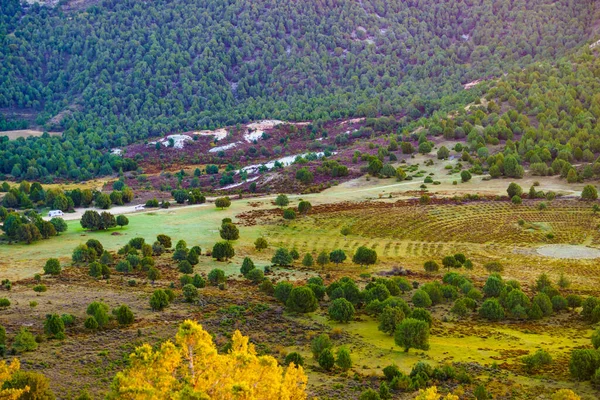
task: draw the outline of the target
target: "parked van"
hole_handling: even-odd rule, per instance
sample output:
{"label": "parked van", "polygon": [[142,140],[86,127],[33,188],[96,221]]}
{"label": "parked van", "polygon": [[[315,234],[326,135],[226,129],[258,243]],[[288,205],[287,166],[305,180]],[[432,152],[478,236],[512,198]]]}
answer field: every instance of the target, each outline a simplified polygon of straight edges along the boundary
{"label": "parked van", "polygon": [[60,210],[52,210],[48,212],[48,217],[52,218],[57,217],[61,217],[65,214]]}

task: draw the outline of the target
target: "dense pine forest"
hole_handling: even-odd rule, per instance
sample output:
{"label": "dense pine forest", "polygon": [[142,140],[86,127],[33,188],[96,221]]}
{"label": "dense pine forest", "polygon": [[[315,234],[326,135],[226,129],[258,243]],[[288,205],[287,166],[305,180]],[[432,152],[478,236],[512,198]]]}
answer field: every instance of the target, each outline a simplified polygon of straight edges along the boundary
{"label": "dense pine forest", "polygon": [[[133,0],[100,2],[83,11],[63,12],[60,5],[54,8],[37,5],[23,6],[16,0],[1,0],[0,5],[0,109],[5,115],[4,129],[27,126],[19,115],[29,113],[32,124],[65,132],[62,138],[48,137],[0,144],[3,161],[0,170],[19,179],[43,176],[84,179],[119,171],[113,156],[101,156],[113,146],[123,146],[145,138],[194,129],[212,128],[267,118],[324,121],[353,116],[404,115],[413,120],[451,106],[465,83],[484,78],[496,77],[537,61],[557,59],[589,40],[594,12],[592,0],[482,1],[322,1],[295,3],[231,0],[226,2],[181,0],[144,3]],[[26,143],[27,161],[20,159]],[[51,147],[62,151],[46,154]]]}

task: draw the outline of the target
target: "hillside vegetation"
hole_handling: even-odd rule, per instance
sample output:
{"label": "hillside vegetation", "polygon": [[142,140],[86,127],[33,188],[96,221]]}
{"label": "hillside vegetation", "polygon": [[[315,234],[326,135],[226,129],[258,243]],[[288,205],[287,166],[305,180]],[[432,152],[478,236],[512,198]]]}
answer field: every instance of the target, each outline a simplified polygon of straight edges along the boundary
{"label": "hillside vegetation", "polygon": [[[228,125],[266,118],[289,120],[326,120],[350,116],[403,115],[416,119],[448,106],[447,96],[462,90],[462,84],[524,66],[538,60],[554,59],[590,39],[594,2],[569,0],[501,1],[386,1],[274,3],[263,1],[158,1],[147,4],[136,1],[104,1],[82,12],[68,13],[35,5],[23,10],[16,0],[2,0],[0,32],[0,75],[0,107],[9,112],[29,108],[37,113],[36,123],[48,128],[65,130],[64,138],[43,138],[24,141],[31,150],[29,166],[46,168],[50,175],[81,179],[118,170],[110,158],[90,165],[89,159],[99,159],[94,152],[171,132]],[[44,147],[63,145],[57,162],[68,167],[48,169],[46,158],[34,143],[41,140]],[[20,144],[0,144],[8,157],[19,152]],[[70,177],[69,155],[82,172]],[[4,165],[1,172],[11,174],[14,165]],[[17,172],[26,174],[22,164]]]}
{"label": "hillside vegetation", "polygon": [[[600,61],[597,57],[597,51],[585,48],[580,55],[561,60],[555,64],[540,63],[512,73],[496,83],[479,103],[448,117],[431,119],[426,123],[427,129],[421,135],[442,136],[446,139],[466,140],[469,152],[463,152],[461,159],[472,162],[471,172],[478,173],[488,172],[492,178],[505,177],[522,178],[525,169],[530,169],[532,174],[537,176],[558,175],[572,183],[596,178],[600,173],[600,129],[597,123],[600,113],[599,77],[600,73]],[[500,144],[502,152],[493,155],[489,148]]]}

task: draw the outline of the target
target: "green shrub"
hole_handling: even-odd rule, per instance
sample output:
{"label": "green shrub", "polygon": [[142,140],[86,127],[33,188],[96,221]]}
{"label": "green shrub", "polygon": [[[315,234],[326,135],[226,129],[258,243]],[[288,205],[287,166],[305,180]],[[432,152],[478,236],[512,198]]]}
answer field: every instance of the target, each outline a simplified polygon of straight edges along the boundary
{"label": "green shrub", "polygon": [[571,354],[569,365],[569,370],[572,376],[577,379],[582,381],[584,380],[588,380],[594,375],[596,370],[600,367],[600,356],[599,351],[587,349],[575,349]]}
{"label": "green shrub", "polygon": [[34,285],[33,289],[35,292],[42,293],[47,291],[47,287],[44,284]]}
{"label": "green shrub", "polygon": [[378,329],[383,332],[388,334],[393,335],[395,331],[398,324],[405,318],[405,314],[400,307],[394,307],[386,306],[382,311],[379,316],[379,322]]}
{"label": "green shrub", "polygon": [[185,274],[187,275],[182,275],[179,280],[180,280],[181,287],[184,287],[185,285],[192,284],[193,280],[193,278],[189,275]]}
{"label": "green shrub", "polygon": [[480,316],[487,319],[491,321],[498,321],[504,319],[505,315],[504,310],[500,304],[497,299],[487,299],[482,305],[479,311]]}
{"label": "green shrub", "polygon": [[312,340],[311,345],[311,351],[313,355],[314,359],[318,360],[319,357],[322,352],[327,349],[332,349],[333,345],[328,335],[323,333]]}
{"label": "green shrub", "polygon": [[193,302],[198,296],[198,291],[196,287],[192,284],[185,284],[187,285],[183,286],[182,291],[184,298],[186,302]]}
{"label": "green shrub", "polygon": [[452,313],[458,316],[459,317],[464,317],[469,313],[469,309],[467,307],[463,298],[456,300],[453,306],[450,311]]}
{"label": "green shrub", "polygon": [[217,286],[218,284],[225,283],[226,279],[224,271],[220,269],[214,269],[209,272],[208,277],[209,282],[214,286]]}
{"label": "green shrub", "polygon": [[157,311],[161,311],[168,306],[169,302],[169,298],[167,294],[164,290],[160,289],[156,289],[158,290],[155,290],[150,299],[150,305],[153,310]]}
{"label": "green shrub", "polygon": [[267,294],[273,295],[275,291],[275,288],[271,280],[269,279],[264,279],[259,286],[259,289],[263,292]]}
{"label": "green shrub", "polygon": [[379,393],[374,390],[370,388],[361,393],[359,397],[359,400],[381,400]]}
{"label": "green shrub", "polygon": [[186,260],[183,260],[179,262],[178,267],[179,272],[186,274],[190,274],[193,273],[193,267],[190,263],[190,262]]}
{"label": "green shrub", "polygon": [[204,278],[200,275],[199,274],[195,274],[192,280],[192,284],[197,288],[204,288],[206,284],[206,282]]}
{"label": "green shrub", "polygon": [[384,375],[387,380],[390,381],[395,378],[403,375],[402,373],[396,365],[388,365],[390,366],[386,366],[383,370]]}
{"label": "green shrub", "polygon": [[75,321],[75,316],[71,314],[62,314],[61,317],[65,326],[69,326],[74,325]]}
{"label": "green shrub", "polygon": [[318,358],[318,362],[321,367],[327,371],[331,370],[335,364],[335,360],[333,355],[330,349],[324,349],[321,353]]}
{"label": "green shrub", "polygon": [[305,286],[300,286],[292,289],[286,302],[286,307],[289,311],[299,313],[309,313],[315,311],[318,307],[318,302],[315,295],[311,289]]}
{"label": "green shrub", "polygon": [[51,258],[46,261],[44,268],[44,273],[50,275],[59,275],[61,271],[61,268],[59,260],[55,258]]}
{"label": "green shrub", "polygon": [[336,356],[335,363],[342,371],[346,371],[350,369],[352,366],[352,361],[351,357],[350,352],[346,347],[340,347],[337,351]]}
{"label": "green shrub", "polygon": [[568,300],[563,297],[559,295],[554,295],[556,296],[553,296],[551,301],[552,303],[552,309],[556,312],[561,311],[567,309],[568,305]]}
{"label": "green shrub", "polygon": [[533,354],[528,355],[521,358],[521,360],[525,367],[526,371],[530,373],[539,369],[540,368],[549,364],[552,362],[552,358],[549,353],[542,349],[539,349]]}
{"label": "green shrub", "polygon": [[95,318],[93,316],[89,316],[86,320],[84,324],[85,328],[89,329],[90,330],[95,330],[99,328],[99,325]]}
{"label": "green shrub", "polygon": [[428,293],[421,289],[419,289],[413,294],[412,301],[416,308],[417,307],[424,308],[429,307],[432,305],[432,301]]}
{"label": "green shrub", "polygon": [[289,295],[293,288],[292,284],[288,282],[280,282],[275,286],[274,290],[274,294],[276,299],[285,304],[287,302]]}
{"label": "green shrub", "polygon": [[[591,340],[592,344],[596,350],[597,349],[600,348],[600,328],[596,328],[596,330],[592,333]],[[0,343],[1,344],[2,344],[1,340]]]}
{"label": "green shrub", "polygon": [[86,314],[90,315],[94,317],[98,323],[99,327],[103,327],[109,320],[109,314],[108,316],[109,306],[101,302],[92,302],[87,306]]}
{"label": "green shrub", "polygon": [[44,333],[50,337],[53,337],[57,339],[63,339],[65,336],[65,325],[63,319],[57,314],[48,314],[44,323]]}
{"label": "green shrub", "polygon": [[246,276],[251,270],[255,269],[255,266],[253,262],[249,257],[245,257],[242,264],[240,271],[242,275]]}
{"label": "green shrub", "polygon": [[18,353],[22,353],[36,350],[38,346],[34,336],[30,331],[25,328],[21,328],[15,337],[12,346],[14,350]]}
{"label": "green shrub", "polygon": [[353,304],[344,298],[338,298],[333,301],[329,307],[328,310],[329,317],[333,320],[339,322],[348,322],[353,318],[355,311]]}
{"label": "green shrub", "polygon": [[264,273],[261,269],[255,268],[246,274],[246,278],[252,282],[256,284],[261,283],[264,279]]}
{"label": "green shrub", "polygon": [[406,318],[397,326],[394,338],[397,345],[404,348],[404,352],[408,352],[410,348],[415,348],[423,350],[429,350],[429,325],[424,321],[412,318]]}
{"label": "green shrub", "polygon": [[303,358],[299,353],[295,352],[291,352],[286,355],[284,363],[286,365],[288,365],[293,362],[296,366],[303,366],[304,364],[304,360]]}
{"label": "green shrub", "polygon": [[410,318],[416,319],[425,322],[431,327],[433,320],[432,316],[430,312],[422,308],[414,308],[410,314]]}
{"label": "green shrub", "polygon": [[120,326],[121,325],[125,326],[127,325],[131,325],[134,321],[134,315],[130,308],[126,305],[122,305],[117,308],[112,310],[112,312],[116,319]]}

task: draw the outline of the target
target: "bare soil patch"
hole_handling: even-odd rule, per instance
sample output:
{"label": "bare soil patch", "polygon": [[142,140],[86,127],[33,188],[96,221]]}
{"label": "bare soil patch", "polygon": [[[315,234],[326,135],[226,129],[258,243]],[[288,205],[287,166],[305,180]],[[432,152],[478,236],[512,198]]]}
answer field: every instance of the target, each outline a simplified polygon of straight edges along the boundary
{"label": "bare soil patch", "polygon": [[537,253],[543,256],[562,259],[593,259],[600,258],[600,249],[598,249],[581,245],[557,244],[550,244],[542,246],[537,249]]}

